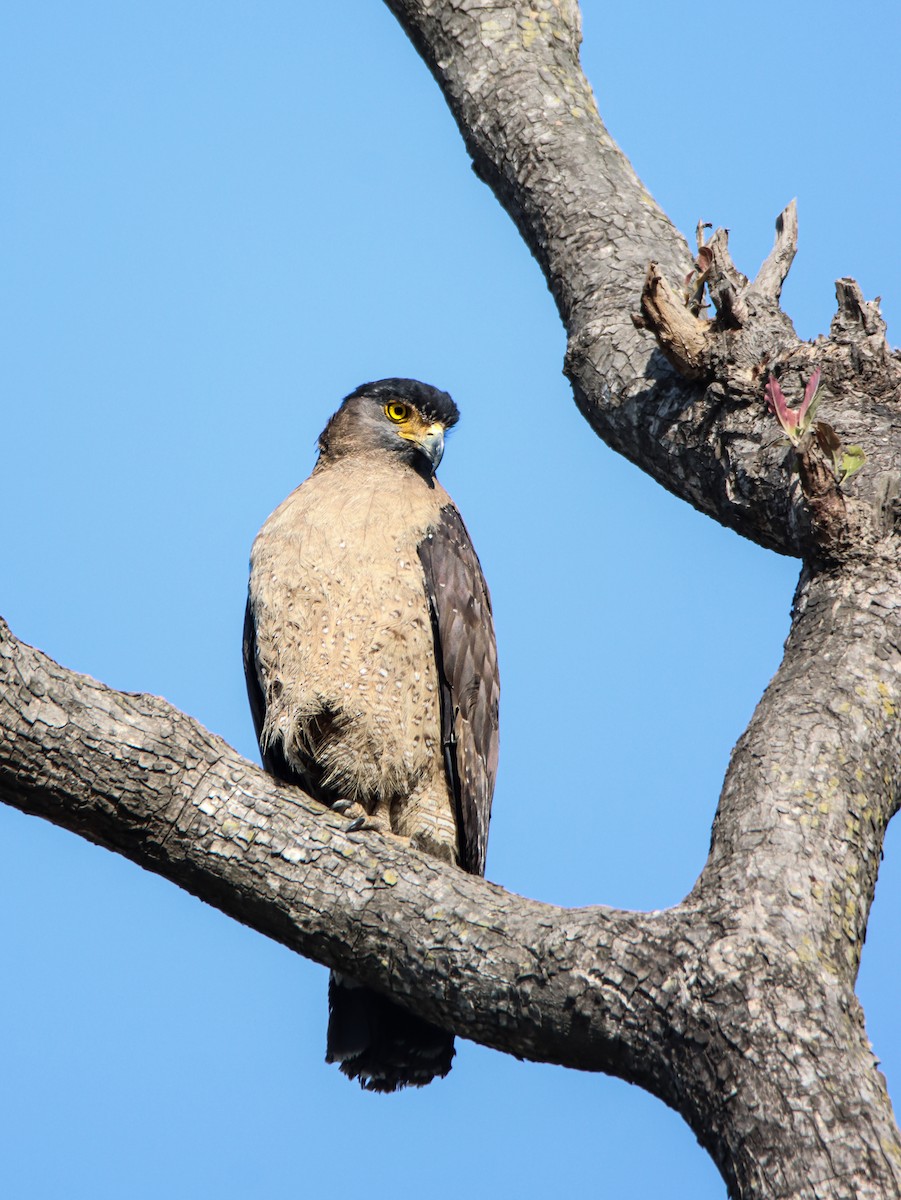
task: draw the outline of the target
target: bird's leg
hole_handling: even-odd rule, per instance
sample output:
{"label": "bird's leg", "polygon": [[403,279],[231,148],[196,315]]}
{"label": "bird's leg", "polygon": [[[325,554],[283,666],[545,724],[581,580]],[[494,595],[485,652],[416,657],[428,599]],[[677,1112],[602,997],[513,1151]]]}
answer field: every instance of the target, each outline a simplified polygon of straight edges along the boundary
{"label": "bird's leg", "polygon": [[419,831],[410,837],[410,845],[452,865],[457,865],[456,846],[435,838],[430,831]]}
{"label": "bird's leg", "polygon": [[447,787],[427,784],[402,800],[396,801],[392,809],[393,827],[396,833],[408,839],[412,846],[453,865],[457,863],[457,834],[455,817]]}

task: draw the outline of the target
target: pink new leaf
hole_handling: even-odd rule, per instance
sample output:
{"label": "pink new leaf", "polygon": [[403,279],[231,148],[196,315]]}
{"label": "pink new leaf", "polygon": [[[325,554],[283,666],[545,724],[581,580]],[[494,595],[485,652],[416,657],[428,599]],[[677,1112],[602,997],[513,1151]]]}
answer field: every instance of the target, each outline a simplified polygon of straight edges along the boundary
{"label": "pink new leaf", "polygon": [[[805,429],[813,418],[817,401],[816,398],[820,383],[821,371],[818,366],[813,373],[805,388],[804,397],[799,410],[799,421]],[[805,421],[808,411],[810,412],[809,419]]]}
{"label": "pink new leaf", "polygon": [[766,383],[765,395],[770,408],[777,418],[781,426],[792,442],[797,442],[797,428],[799,420],[798,412],[789,408],[784,395],[777,379],[771,375]]}

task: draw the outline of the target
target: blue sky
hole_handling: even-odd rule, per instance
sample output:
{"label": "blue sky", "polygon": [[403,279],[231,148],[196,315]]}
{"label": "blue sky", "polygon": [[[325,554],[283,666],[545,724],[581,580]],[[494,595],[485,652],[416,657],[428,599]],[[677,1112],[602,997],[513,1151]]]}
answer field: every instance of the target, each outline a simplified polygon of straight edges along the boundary
{"label": "blue sky", "polygon": [[[559,903],[659,908],[680,900],[702,867],[727,756],[779,660],[797,567],[713,525],[613,456],[579,419],[561,371],[564,336],[538,270],[488,190],[476,180],[438,90],[386,9],[374,0],[347,0],[335,27],[322,4],[104,3],[10,5],[0,21],[2,136],[2,425],[0,611],[20,638],[120,689],[159,693],[256,758],[239,658],[248,546],[267,513],[312,468],[315,438],[340,397],[361,381],[400,373],[450,389],[464,413],[440,472],[470,527],[494,595],[503,680],[501,762],[487,874],[517,892]],[[376,1195],[455,1197],[524,1196],[588,1189],[603,1196],[721,1198],[725,1187],[679,1117],[620,1081],[519,1062],[462,1042],[453,1073],[439,1086],[390,1098],[365,1096],[323,1064],[326,973],[112,854],[14,811],[0,811],[0,1021],[7,1032],[0,1109],[0,1172],[5,1194],[31,1200],[306,1195],[341,1178]],[[687,234],[699,218],[730,227],[735,261],[752,274],[771,244],[774,216],[797,196],[801,247],[783,299],[804,338],[828,329],[836,278],[850,273],[882,304],[897,341],[901,244],[897,219],[898,14],[893,7],[810,4],[605,6],[588,0],[583,60],[606,120],[651,192]],[[870,1034],[896,1099],[901,1088],[897,930],[901,909],[901,841],[891,832],[859,982]]]}

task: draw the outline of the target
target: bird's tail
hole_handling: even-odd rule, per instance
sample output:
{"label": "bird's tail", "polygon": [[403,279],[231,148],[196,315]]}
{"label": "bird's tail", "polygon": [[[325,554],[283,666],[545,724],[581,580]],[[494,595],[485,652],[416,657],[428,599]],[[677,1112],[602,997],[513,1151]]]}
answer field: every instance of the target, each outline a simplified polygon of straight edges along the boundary
{"label": "bird's tail", "polygon": [[380,1092],[392,1092],[404,1086],[422,1086],[449,1072],[455,1051],[453,1035],[407,1011],[390,999],[332,971],[329,984],[329,1016],[326,1061],[339,1063],[342,1072],[350,1078],[357,1078],[364,1089]]}

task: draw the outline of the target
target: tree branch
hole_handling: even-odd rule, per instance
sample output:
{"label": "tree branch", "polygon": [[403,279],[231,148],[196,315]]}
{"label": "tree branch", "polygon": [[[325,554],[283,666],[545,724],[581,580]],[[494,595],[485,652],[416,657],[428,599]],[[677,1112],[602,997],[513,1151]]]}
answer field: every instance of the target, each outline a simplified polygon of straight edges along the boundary
{"label": "tree branch", "polygon": [[[730,261],[723,230],[712,238],[707,256],[694,263],[685,240],[657,206],[605,128],[579,64],[580,16],[575,0],[547,0],[502,4],[487,0],[439,4],[424,0],[386,0],[440,85],[479,174],[508,211],[543,270],[569,336],[566,367],[579,407],[599,436],[674,493],[748,538],[784,553],[802,556],[816,553],[816,536],[762,397],[768,371],[776,371],[799,392],[818,364],[830,395],[828,418],[845,440],[864,446],[870,465],[855,482],[856,491],[872,506],[884,473],[899,473],[897,411],[901,369],[880,339],[869,351],[883,362],[883,386],[893,409],[877,413],[860,394],[854,355],[832,340],[803,345],[777,303],[798,235],[793,205],[778,218],[776,245],[751,285]],[[666,329],[645,321],[655,338],[632,321],[650,261],[675,294],[681,282],[703,273],[718,310],[708,334],[709,353],[685,378],[672,367]]]}
{"label": "tree branch", "polygon": [[[61,667],[43,654],[17,641],[0,620],[0,801],[63,826],[176,883],[213,906],[309,958],[404,998],[409,1007],[481,1043],[528,1058],[615,1072],[621,1059],[651,1058],[651,1045],[661,1037],[660,1021],[639,982],[661,968],[660,953],[667,935],[651,917],[605,908],[570,911],[524,899],[410,848],[405,841],[358,830],[296,788],[282,785],[159,697],[121,693]],[[584,991],[590,977],[604,993],[603,1013]]]}

